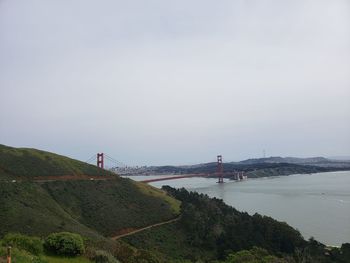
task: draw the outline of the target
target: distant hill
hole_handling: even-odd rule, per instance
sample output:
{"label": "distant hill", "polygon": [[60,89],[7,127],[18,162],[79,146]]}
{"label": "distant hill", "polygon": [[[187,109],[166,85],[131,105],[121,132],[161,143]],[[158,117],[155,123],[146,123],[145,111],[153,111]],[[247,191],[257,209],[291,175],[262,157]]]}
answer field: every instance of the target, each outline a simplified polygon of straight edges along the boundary
{"label": "distant hill", "polygon": [[[229,173],[237,171],[243,171],[252,177],[260,177],[306,173],[313,173],[343,170],[350,170],[350,161],[340,161],[332,160],[322,157],[301,158],[291,157],[269,157],[267,158],[260,158],[244,160],[239,162],[224,162],[223,167],[224,173],[226,173],[225,177],[229,177]],[[217,167],[216,161],[209,163],[181,166],[159,166],[143,167],[136,169],[130,169],[126,171],[129,174],[139,175],[174,174],[194,174],[198,173],[215,174]]]}
{"label": "distant hill", "polygon": [[294,164],[305,165],[323,167],[344,168],[350,168],[350,161],[342,160],[335,160],[322,157],[299,158],[296,157],[270,157],[266,158],[263,158],[249,159],[242,161],[238,162],[241,164],[251,164],[272,163],[285,163]]}
{"label": "distant hill", "polygon": [[[331,167],[322,167],[309,165],[305,165],[289,163],[278,163],[280,162],[272,163],[244,163],[240,162],[238,163],[224,163],[223,166],[224,173],[224,177],[230,177],[230,173],[237,171],[243,171],[250,177],[259,177],[274,176],[283,175],[312,173],[332,171],[342,169]],[[215,175],[217,168],[217,163],[209,163],[203,166],[184,169],[180,169],[181,173],[206,173]],[[159,167],[156,171],[163,173],[170,168],[166,167]],[[177,170],[173,167],[169,170],[173,172]]]}
{"label": "distant hill", "polygon": [[278,157],[259,158],[249,159],[242,161],[238,162],[242,164],[247,164],[266,163],[285,163],[304,164],[316,164],[320,163],[331,162],[332,161],[323,157],[300,158],[292,157],[280,157],[276,156]]}
{"label": "distant hill", "polygon": [[350,162],[350,156],[331,156],[327,158],[334,161],[345,161]]}

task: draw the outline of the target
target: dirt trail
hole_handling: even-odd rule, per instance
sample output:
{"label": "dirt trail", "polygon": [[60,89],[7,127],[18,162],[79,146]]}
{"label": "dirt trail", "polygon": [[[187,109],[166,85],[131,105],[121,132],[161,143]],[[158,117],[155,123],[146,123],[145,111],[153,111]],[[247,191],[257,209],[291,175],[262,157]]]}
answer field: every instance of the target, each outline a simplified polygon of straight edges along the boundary
{"label": "dirt trail", "polygon": [[156,227],[163,225],[172,223],[177,221],[181,218],[179,217],[181,216],[177,217],[177,218],[162,222],[138,229],[134,230],[129,231],[131,232],[124,233],[110,238],[113,240],[116,240],[126,236],[132,235],[137,233],[151,228]]}
{"label": "dirt trail", "polygon": [[117,178],[117,176],[100,176],[82,175],[62,175],[60,176],[37,176],[33,178],[33,180],[38,182],[57,181],[62,181],[81,180],[112,180]]}

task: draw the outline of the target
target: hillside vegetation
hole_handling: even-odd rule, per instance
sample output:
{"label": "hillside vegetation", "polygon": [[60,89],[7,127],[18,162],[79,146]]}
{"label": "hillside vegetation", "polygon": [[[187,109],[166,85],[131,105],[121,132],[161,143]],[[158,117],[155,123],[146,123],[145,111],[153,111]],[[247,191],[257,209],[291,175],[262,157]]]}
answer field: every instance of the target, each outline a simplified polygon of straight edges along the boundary
{"label": "hillside vegetation", "polygon": [[266,177],[275,176],[285,176],[293,174],[307,174],[323,172],[331,171],[334,169],[313,166],[303,165],[290,164],[286,164],[282,163],[283,164],[260,164],[262,165],[254,164],[260,168],[252,170],[248,170],[247,175],[250,178]]}
{"label": "hillside vegetation", "polygon": [[80,222],[76,220],[66,211],[55,200],[51,198],[50,194],[38,184],[29,182],[24,182],[22,183],[0,183],[0,219],[1,223],[0,232],[0,237],[10,232],[16,232],[40,236],[61,230],[72,231],[80,233],[90,237],[97,237],[100,235]]}
{"label": "hillside vegetation", "polygon": [[124,228],[139,228],[154,223],[173,218],[179,211],[179,202],[170,197],[164,198],[160,195],[153,194],[159,191],[148,186],[144,186],[149,190],[146,192],[142,191],[137,187],[135,183],[128,179],[119,179],[121,180],[103,181],[70,181],[64,182],[60,181],[45,183],[42,186],[61,207],[74,219],[106,236],[112,236]]}
{"label": "hillside vegetation", "polygon": [[[159,251],[176,258],[187,258],[191,260],[205,260],[224,259],[230,252],[253,248],[255,246],[263,248],[274,254],[283,253],[287,255],[294,253],[297,248],[303,249],[306,245],[306,242],[298,231],[289,226],[285,223],[279,222],[269,217],[265,217],[257,214],[251,216],[246,213],[242,213],[227,205],[221,200],[214,198],[212,199],[205,195],[186,191],[185,189],[177,190],[169,187],[165,187],[171,194],[182,201],[182,215],[181,219],[176,226],[165,226],[161,228],[150,230],[125,239],[136,247],[143,247],[152,250]],[[172,239],[176,236],[176,240]]]}
{"label": "hillside vegetation", "polygon": [[[112,236],[124,229],[130,229],[139,228],[171,219],[177,216],[180,210],[180,202],[166,194],[162,191],[151,186],[126,179],[88,164],[59,155],[33,149],[14,148],[1,145],[0,150],[0,212],[1,225],[0,230],[0,236],[10,232],[18,232],[26,234],[43,236],[53,232],[62,231],[76,232],[94,239],[104,236]],[[101,181],[93,180],[77,180],[37,182],[32,180],[35,176],[51,176],[78,175],[86,174],[97,176],[103,174],[113,176],[110,180]],[[12,179],[25,178],[28,180],[18,180],[14,182],[7,180]]]}
{"label": "hillside vegetation", "polygon": [[0,218],[1,222],[0,235],[10,232],[17,232],[35,235],[45,235],[49,233],[63,230],[75,232],[94,238],[100,235],[111,236],[126,228],[138,228],[170,219],[176,216],[179,210],[179,202],[169,197],[163,198],[150,187],[148,194],[143,192],[130,180],[122,179],[110,181],[86,181],[48,182],[41,185],[32,182],[12,183],[0,183]]}
{"label": "hillside vegetation", "polygon": [[250,215],[244,212],[240,212],[225,204],[221,199],[210,198],[206,195],[190,192],[184,189],[174,189],[170,187],[163,187],[172,195],[182,201],[181,212],[181,220],[174,224],[152,229],[123,238],[132,245],[138,248],[148,249],[168,263],[173,259],[186,259],[190,262],[214,262],[231,263],[244,262],[248,263],[267,262],[296,263],[307,262],[311,263],[350,262],[350,244],[343,244],[341,248],[329,248],[313,239],[306,241],[299,232],[287,224],[259,214]]}

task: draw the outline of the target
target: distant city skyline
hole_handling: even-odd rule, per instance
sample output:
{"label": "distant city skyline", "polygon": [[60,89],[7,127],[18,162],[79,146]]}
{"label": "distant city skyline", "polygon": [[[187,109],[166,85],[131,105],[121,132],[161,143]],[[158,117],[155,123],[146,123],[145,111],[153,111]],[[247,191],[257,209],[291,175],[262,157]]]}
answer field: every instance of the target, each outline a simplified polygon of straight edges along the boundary
{"label": "distant city skyline", "polygon": [[219,153],[226,161],[236,161],[264,156],[274,156],[315,157],[350,156],[350,2],[346,0],[287,0],[216,1],[208,0],[180,1],[141,0],[121,1],[92,1],[2,0],[0,6],[0,143],[16,147],[30,147],[54,152],[84,161],[97,152],[105,152],[122,162],[131,165],[174,165],[202,163],[215,160]]}

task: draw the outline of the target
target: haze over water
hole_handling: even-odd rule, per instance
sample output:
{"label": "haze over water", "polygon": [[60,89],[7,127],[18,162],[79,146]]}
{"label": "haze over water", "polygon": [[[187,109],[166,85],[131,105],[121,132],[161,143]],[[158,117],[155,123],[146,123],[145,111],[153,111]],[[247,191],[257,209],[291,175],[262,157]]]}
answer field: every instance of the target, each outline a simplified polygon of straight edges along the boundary
{"label": "haze over water", "polygon": [[[298,175],[252,179],[240,182],[228,181],[224,184],[220,185],[216,183],[216,179],[212,178],[192,178],[155,182],[151,185],[158,187],[164,185],[169,185],[177,188],[184,187],[189,190],[205,194],[222,199],[228,204],[241,211],[245,211],[251,214],[258,213],[270,216],[280,221],[284,221],[295,228],[299,230],[306,239],[312,236],[316,239],[328,245],[340,246],[343,243],[350,242],[350,172],[334,172],[302,175]],[[141,180],[141,176],[135,179]]]}

